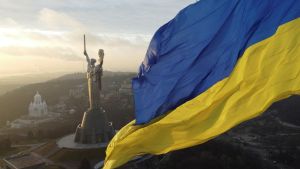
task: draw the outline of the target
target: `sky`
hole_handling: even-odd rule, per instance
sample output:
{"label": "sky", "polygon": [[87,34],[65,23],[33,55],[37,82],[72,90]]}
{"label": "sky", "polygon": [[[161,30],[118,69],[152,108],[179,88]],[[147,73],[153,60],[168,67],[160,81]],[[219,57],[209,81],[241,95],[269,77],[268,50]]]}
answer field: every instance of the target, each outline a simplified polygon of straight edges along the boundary
{"label": "sky", "polygon": [[136,72],[143,59],[152,36],[158,28],[171,19],[183,8],[196,1],[194,0],[90,0],[0,0],[0,77],[5,76],[23,74],[65,72],[82,72],[86,70],[86,62],[83,53],[83,34],[86,34],[87,46],[87,51],[90,57],[98,58],[97,53],[99,48],[104,49],[105,53],[104,64],[103,69],[113,71],[127,71]]}

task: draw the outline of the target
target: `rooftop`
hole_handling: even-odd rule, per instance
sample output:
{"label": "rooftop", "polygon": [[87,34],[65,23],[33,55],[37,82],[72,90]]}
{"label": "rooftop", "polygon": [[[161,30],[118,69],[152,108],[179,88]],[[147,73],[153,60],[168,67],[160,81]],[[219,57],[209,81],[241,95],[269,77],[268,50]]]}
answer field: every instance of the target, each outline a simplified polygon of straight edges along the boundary
{"label": "rooftop", "polygon": [[9,157],[3,160],[6,164],[15,169],[21,169],[36,166],[40,166],[44,164],[45,164],[45,162],[42,157],[39,156],[35,154],[31,153],[27,154],[23,154]]}

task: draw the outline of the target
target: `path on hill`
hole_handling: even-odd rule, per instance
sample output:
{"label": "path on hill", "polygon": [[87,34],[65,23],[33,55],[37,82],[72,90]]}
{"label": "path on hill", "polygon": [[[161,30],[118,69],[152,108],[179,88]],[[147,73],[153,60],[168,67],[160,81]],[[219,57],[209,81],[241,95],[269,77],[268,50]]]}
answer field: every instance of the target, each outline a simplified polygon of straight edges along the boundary
{"label": "path on hill", "polygon": [[30,147],[32,148],[35,147],[33,148],[38,147],[43,145],[46,143],[38,143],[34,144],[15,144],[10,147],[14,148],[25,147]]}
{"label": "path on hill", "polygon": [[286,122],[283,121],[277,117],[275,118],[277,122],[286,127],[288,127],[296,129],[300,129],[300,126]]}

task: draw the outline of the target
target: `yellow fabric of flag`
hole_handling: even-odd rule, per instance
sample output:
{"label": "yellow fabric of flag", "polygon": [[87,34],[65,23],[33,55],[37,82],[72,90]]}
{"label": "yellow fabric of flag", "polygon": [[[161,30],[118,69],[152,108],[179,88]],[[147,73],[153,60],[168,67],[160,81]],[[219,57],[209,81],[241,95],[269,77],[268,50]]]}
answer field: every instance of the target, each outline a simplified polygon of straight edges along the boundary
{"label": "yellow fabric of flag", "polygon": [[274,35],[249,47],[240,59],[234,70],[230,76],[219,82],[214,85],[209,89],[195,98],[185,103],[161,118],[154,120],[151,124],[135,126],[133,121],[120,130],[110,143],[106,151],[107,155],[105,163],[104,169],[111,169],[122,165],[137,155],[150,154],[161,154],[203,143],[223,133],[242,122],[255,117],[259,115],[263,112],[274,102],[287,97],[293,94],[300,94],[300,19],[296,19],[280,26]]}

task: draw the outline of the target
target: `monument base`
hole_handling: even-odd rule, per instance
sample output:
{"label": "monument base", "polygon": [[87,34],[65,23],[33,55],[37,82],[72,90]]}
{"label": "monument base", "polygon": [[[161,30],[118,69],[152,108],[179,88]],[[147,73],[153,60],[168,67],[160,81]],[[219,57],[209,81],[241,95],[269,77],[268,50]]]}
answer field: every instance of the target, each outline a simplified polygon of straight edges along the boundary
{"label": "monument base", "polygon": [[109,143],[105,143],[89,144],[85,144],[77,143],[74,141],[75,135],[75,133],[68,135],[60,139],[56,142],[58,147],[60,148],[73,149],[85,149],[83,150],[93,149],[106,148],[108,144]]}
{"label": "monument base", "polygon": [[74,141],[77,143],[84,144],[108,143],[115,133],[112,124],[107,121],[107,118],[105,112],[102,107],[99,109],[95,109],[85,112],[81,124],[79,124],[76,130]]}

